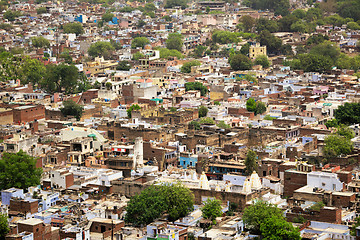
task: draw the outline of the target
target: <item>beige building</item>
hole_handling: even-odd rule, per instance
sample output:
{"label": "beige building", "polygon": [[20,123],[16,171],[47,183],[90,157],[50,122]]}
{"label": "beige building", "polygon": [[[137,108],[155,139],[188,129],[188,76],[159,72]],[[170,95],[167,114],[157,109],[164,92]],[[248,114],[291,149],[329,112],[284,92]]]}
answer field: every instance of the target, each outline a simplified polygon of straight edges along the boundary
{"label": "beige building", "polygon": [[257,56],[262,55],[268,56],[267,55],[267,51],[266,46],[260,46],[260,43],[256,43],[256,45],[254,45],[250,46],[249,53],[249,55],[250,59],[255,59]]}

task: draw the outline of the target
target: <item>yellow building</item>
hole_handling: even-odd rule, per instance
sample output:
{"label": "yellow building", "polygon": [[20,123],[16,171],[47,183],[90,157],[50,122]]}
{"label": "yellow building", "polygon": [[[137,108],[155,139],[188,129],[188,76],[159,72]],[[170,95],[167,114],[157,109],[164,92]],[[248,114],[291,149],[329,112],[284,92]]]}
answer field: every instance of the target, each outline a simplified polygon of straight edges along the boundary
{"label": "yellow building", "polygon": [[249,55],[250,59],[255,59],[257,56],[262,55],[268,56],[267,55],[267,51],[266,46],[260,46],[260,43],[256,43],[256,45],[251,45],[249,51]]}
{"label": "yellow building", "polygon": [[116,61],[106,60],[105,61],[103,57],[99,58],[98,57],[94,59],[96,60],[91,62],[86,62],[84,65],[84,72],[85,74],[89,74],[92,76],[99,73],[103,73],[108,70],[115,70],[118,64]]}

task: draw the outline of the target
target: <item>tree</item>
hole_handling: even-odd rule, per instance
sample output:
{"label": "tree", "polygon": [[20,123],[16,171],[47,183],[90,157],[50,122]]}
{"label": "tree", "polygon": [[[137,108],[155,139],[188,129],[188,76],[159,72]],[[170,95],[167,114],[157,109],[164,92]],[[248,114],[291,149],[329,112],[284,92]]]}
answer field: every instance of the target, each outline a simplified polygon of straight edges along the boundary
{"label": "tree", "polygon": [[132,111],[137,110],[141,110],[141,108],[138,104],[134,104],[130,106],[130,107],[127,111],[128,118],[131,118],[132,116]]}
{"label": "tree", "polygon": [[260,227],[261,234],[263,238],[263,239],[268,240],[276,239],[289,240],[300,240],[301,238],[298,229],[294,228],[292,224],[282,219],[278,219],[278,218],[274,216],[270,216],[264,220]]}
{"label": "tree", "polygon": [[137,28],[141,29],[142,28],[146,25],[146,22],[142,20],[139,20],[137,23]]}
{"label": "tree", "polygon": [[145,55],[140,52],[137,52],[133,54],[132,60],[135,60],[136,61],[140,59],[145,57]]}
{"label": "tree", "polygon": [[340,55],[340,49],[337,47],[332,43],[328,41],[326,41],[324,42],[319,44],[311,48],[310,53],[310,54],[321,57],[326,57],[330,60],[332,60],[332,63],[335,63],[337,59]]}
{"label": "tree", "polygon": [[198,82],[188,82],[186,83],[185,84],[185,89],[186,91],[195,90],[200,90],[201,94],[201,96],[206,96],[206,95],[208,91],[207,87],[205,87],[202,83]]}
{"label": "tree", "polygon": [[74,93],[76,90],[75,85],[76,87],[78,83],[79,75],[78,68],[73,65],[67,65],[63,63],[57,65],[51,64],[46,66],[46,72],[44,78],[40,84],[42,88],[51,93],[64,91],[66,94],[70,93]]}
{"label": "tree", "polygon": [[331,69],[332,65],[332,61],[329,57],[321,55],[307,54],[302,54],[298,56],[300,65],[298,67],[306,72],[324,72]]}
{"label": "tree", "polygon": [[256,159],[257,157],[256,153],[252,150],[248,150],[245,160],[246,171],[246,175],[250,175],[254,172],[252,171],[257,171],[257,163]]}
{"label": "tree", "polygon": [[256,57],[255,62],[256,65],[260,65],[264,68],[268,68],[270,65],[270,63],[266,55],[260,55]]}
{"label": "tree", "polygon": [[224,121],[220,121],[217,125],[218,127],[224,129],[228,129],[232,127],[230,125],[225,123]]}
{"label": "tree", "polygon": [[349,154],[351,153],[353,148],[353,144],[350,139],[348,139],[342,136],[336,134],[332,134],[328,136],[327,136],[324,141],[325,145],[323,149],[323,153],[326,159],[330,159],[339,156],[343,154]]}
{"label": "tree", "polygon": [[170,33],[166,41],[166,47],[169,49],[173,49],[177,50],[181,52],[182,50],[183,43],[182,39],[182,35],[178,33]]}
{"label": "tree", "polygon": [[115,50],[113,46],[112,46],[110,42],[109,42],[102,41],[98,42],[91,44],[89,49],[88,50],[88,54],[92,57],[98,57],[102,56],[106,59],[110,58],[111,52]]}
{"label": "tree", "polygon": [[334,119],[327,121],[325,124],[327,128],[339,127],[338,126],[339,124],[337,119]]}
{"label": "tree", "polygon": [[61,113],[65,116],[63,117],[72,116],[76,117],[77,121],[79,121],[80,120],[83,113],[83,106],[80,105],[76,103],[72,100],[65,100],[67,101],[63,101],[63,106],[61,109],[60,107]]}
{"label": "tree", "polygon": [[183,56],[179,51],[174,49],[170,50],[166,48],[161,48],[159,49],[160,53],[160,58],[168,59],[171,58],[175,57],[182,60]]}
{"label": "tree", "polygon": [[170,221],[174,221],[182,217],[185,217],[189,212],[193,210],[194,197],[189,189],[179,183],[175,184],[170,184],[152,185],[146,188],[138,195],[131,198],[126,208],[125,222],[130,223],[136,226],[142,226],[151,223],[155,219],[160,217],[166,212]]}
{"label": "tree", "polygon": [[283,214],[281,210],[275,206],[269,203],[261,201],[258,201],[244,209],[243,220],[246,225],[246,227],[251,233],[260,235],[262,232],[260,228],[266,219],[271,217],[275,217],[279,219],[284,219]]}
{"label": "tree", "polygon": [[48,40],[41,36],[37,37],[35,37],[31,38],[32,45],[36,48],[41,48],[48,47],[46,48],[50,47],[50,42]]}
{"label": "tree", "polygon": [[145,4],[145,8],[144,6],[145,11],[150,12],[150,11],[153,12],[157,10],[156,5],[155,7],[154,3],[149,3]]}
{"label": "tree", "polygon": [[84,30],[82,24],[77,22],[78,23],[68,23],[64,25],[63,26],[64,33],[73,33],[77,35],[80,35],[84,33]]}
{"label": "tree", "polygon": [[8,218],[7,215],[3,214],[0,214],[0,239],[5,239],[5,237],[10,230],[8,222]]}
{"label": "tree", "polygon": [[167,0],[165,6],[165,8],[172,8],[178,6],[179,6],[183,9],[185,9],[187,6],[187,1],[185,0]]}
{"label": "tree", "polygon": [[7,11],[3,14],[3,16],[4,18],[12,22],[13,20],[14,22],[16,18],[22,15],[21,14],[21,13],[17,11],[13,11],[9,10]]}
{"label": "tree", "polygon": [[189,129],[200,130],[200,123],[196,121],[191,121],[188,125],[188,127]]}
{"label": "tree", "polygon": [[255,114],[256,115],[261,114],[265,112],[266,110],[266,106],[263,102],[259,101],[256,103]]}
{"label": "tree", "polygon": [[266,45],[267,47],[267,51],[270,53],[276,53],[280,51],[282,44],[282,40],[277,37],[276,37],[273,35],[267,30],[262,30],[257,38],[261,45]]}
{"label": "tree", "polygon": [[250,47],[251,45],[248,43],[244,44],[242,47],[241,45],[240,53],[244,55],[248,56]]}
{"label": "tree", "polygon": [[131,47],[134,49],[140,47],[140,48],[144,48],[144,46],[150,43],[149,39],[148,39],[145,37],[137,37],[135,38],[134,38],[131,44]]}
{"label": "tree", "polygon": [[351,139],[355,137],[355,135],[352,129],[351,130],[348,126],[341,124],[338,128],[336,132],[337,135],[345,137],[345,138],[350,140]]}
{"label": "tree", "polygon": [[182,65],[181,70],[182,73],[190,73],[191,71],[191,67],[195,66],[199,66],[202,64],[197,60],[191,60],[193,61],[186,62]]}
{"label": "tree", "polygon": [[1,190],[10,188],[14,187],[22,189],[25,189],[31,186],[36,186],[40,184],[40,181],[42,172],[42,168],[36,168],[36,160],[21,150],[16,153],[10,153],[4,152],[0,161],[0,188]]}
{"label": "tree", "polygon": [[208,117],[205,117],[201,118],[199,123],[202,124],[215,124],[215,122],[212,118]]}
{"label": "tree", "polygon": [[346,103],[343,105],[339,106],[337,110],[335,111],[334,115],[338,122],[344,124],[348,125],[351,124],[355,124],[360,123],[360,103]]}
{"label": "tree", "polygon": [[229,62],[232,69],[236,71],[239,70],[248,70],[252,68],[252,63],[250,59],[246,56],[242,54],[236,54],[229,58]]}
{"label": "tree", "polygon": [[204,56],[204,52],[205,52],[207,48],[206,46],[198,45],[193,52],[195,58],[200,58]]}
{"label": "tree", "polygon": [[200,106],[198,113],[199,114],[199,118],[206,117],[206,116],[208,112],[208,108],[204,106]]}
{"label": "tree", "polygon": [[246,32],[251,32],[252,28],[254,27],[255,23],[256,22],[254,18],[253,18],[249,15],[245,15],[240,18],[240,22],[242,23]]}
{"label": "tree", "polygon": [[208,198],[201,209],[203,217],[212,221],[215,221],[216,218],[221,216],[222,214],[222,212],[221,201],[215,198]]}
{"label": "tree", "polygon": [[277,32],[279,30],[279,26],[277,21],[273,20],[270,20],[265,18],[261,18],[257,20],[256,25],[256,30],[259,32],[263,32],[261,31],[266,30],[270,32],[270,33]]}
{"label": "tree", "polygon": [[212,35],[212,39],[213,43],[225,44],[232,43],[236,43],[240,40],[237,34],[239,34],[238,33],[226,31],[219,30],[215,30]]}
{"label": "tree", "polygon": [[255,112],[256,108],[256,103],[254,99],[253,98],[249,98],[246,103],[246,109],[250,112]]}
{"label": "tree", "polygon": [[40,7],[36,9],[37,14],[40,14],[47,13],[47,9],[44,7]]}
{"label": "tree", "polygon": [[220,106],[221,105],[219,101],[214,101],[214,105]]}
{"label": "tree", "polygon": [[131,67],[128,61],[120,61],[117,66],[116,69],[117,70],[125,71],[129,71],[131,68]]}
{"label": "tree", "polygon": [[21,80],[25,83],[31,83],[35,85],[43,81],[44,75],[46,71],[46,69],[43,63],[36,59],[26,58],[24,58],[22,66],[21,64],[22,74],[22,78]]}
{"label": "tree", "polygon": [[112,21],[113,17],[114,17],[116,16],[112,13],[106,13],[102,15],[102,19],[104,22],[108,22]]}

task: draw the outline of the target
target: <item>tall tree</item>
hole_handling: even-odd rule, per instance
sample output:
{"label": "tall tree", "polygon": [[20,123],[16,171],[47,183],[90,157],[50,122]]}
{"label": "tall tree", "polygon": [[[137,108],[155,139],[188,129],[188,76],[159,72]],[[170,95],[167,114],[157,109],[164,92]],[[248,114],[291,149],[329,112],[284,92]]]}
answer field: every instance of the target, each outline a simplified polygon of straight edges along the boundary
{"label": "tall tree", "polygon": [[77,22],[78,23],[68,23],[64,25],[63,26],[64,33],[73,33],[77,35],[80,35],[84,33],[84,30],[82,24]]}
{"label": "tall tree", "polygon": [[46,89],[49,92],[62,92],[64,89],[65,93],[74,93],[76,90],[75,86],[77,86],[79,75],[78,68],[73,65],[67,65],[62,63],[58,65],[51,64],[47,65],[46,74],[42,83],[41,84],[42,88]]}
{"label": "tall tree", "polygon": [[183,44],[182,35],[178,33],[170,33],[166,41],[166,47],[169,49],[173,49],[177,50],[181,52]]}
{"label": "tall tree", "polygon": [[202,213],[204,218],[213,221],[218,217],[219,217],[223,214],[222,213],[221,201],[215,198],[208,198],[201,209]]}
{"label": "tall tree", "polygon": [[109,42],[102,41],[98,42],[91,44],[89,49],[88,50],[88,54],[92,57],[104,57],[105,59],[109,59],[111,55],[112,51],[116,50],[115,49],[111,44],[110,42]]}
{"label": "tall tree", "polygon": [[257,157],[256,153],[252,150],[249,149],[246,156],[245,161],[246,171],[246,175],[250,175],[254,172],[252,171],[257,171],[257,164],[256,157]]}
{"label": "tall tree", "polygon": [[25,189],[31,186],[35,186],[40,184],[40,181],[42,172],[42,168],[36,168],[36,160],[21,150],[17,153],[3,153],[2,157],[0,160],[0,189],[7,189],[13,187]]}
{"label": "tall tree", "polygon": [[204,106],[200,106],[198,114],[199,114],[199,118],[206,117],[208,112],[208,108]]}
{"label": "tall tree", "polygon": [[229,62],[232,69],[236,71],[239,70],[248,70],[252,68],[252,63],[250,59],[246,56],[242,54],[236,54],[229,58]]}
{"label": "tall tree", "polygon": [[50,47],[50,43],[49,40],[48,40],[41,36],[37,37],[35,37],[31,38],[32,45],[36,48],[39,48]]}
{"label": "tall tree", "polygon": [[7,215],[3,214],[0,214],[0,239],[5,239],[5,237],[10,230],[8,222],[8,218]]}
{"label": "tall tree", "polygon": [[76,103],[72,100],[67,100],[63,102],[63,107],[60,109],[62,114],[66,117],[69,116],[75,116],[78,121],[80,120],[83,113],[83,107],[79,104]]}

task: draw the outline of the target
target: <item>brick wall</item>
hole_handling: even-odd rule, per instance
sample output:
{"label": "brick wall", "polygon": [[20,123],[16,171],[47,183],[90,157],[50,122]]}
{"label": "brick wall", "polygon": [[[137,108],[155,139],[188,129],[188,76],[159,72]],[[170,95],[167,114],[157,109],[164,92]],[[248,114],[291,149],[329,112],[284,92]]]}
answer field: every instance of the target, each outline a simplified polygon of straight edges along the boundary
{"label": "brick wall", "polygon": [[40,119],[45,118],[45,108],[43,105],[40,105],[36,106],[32,106],[28,108],[21,108],[23,107],[15,108],[13,111],[13,119],[14,123],[24,123]]}

